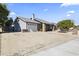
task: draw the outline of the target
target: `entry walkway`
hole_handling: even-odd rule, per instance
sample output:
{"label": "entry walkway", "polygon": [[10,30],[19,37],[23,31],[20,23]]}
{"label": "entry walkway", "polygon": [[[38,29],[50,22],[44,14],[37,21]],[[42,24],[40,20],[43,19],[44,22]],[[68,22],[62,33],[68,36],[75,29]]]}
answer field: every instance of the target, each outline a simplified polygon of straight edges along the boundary
{"label": "entry walkway", "polygon": [[78,39],[72,40],[68,42],[58,46],[51,48],[47,50],[42,51],[32,55],[35,56],[79,56],[79,37]]}

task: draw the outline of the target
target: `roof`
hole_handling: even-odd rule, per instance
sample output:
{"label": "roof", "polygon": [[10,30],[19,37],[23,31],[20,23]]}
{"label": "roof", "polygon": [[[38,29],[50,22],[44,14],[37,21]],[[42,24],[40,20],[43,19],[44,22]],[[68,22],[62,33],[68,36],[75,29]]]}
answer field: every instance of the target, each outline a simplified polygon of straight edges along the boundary
{"label": "roof", "polygon": [[55,23],[48,22],[48,21],[36,18],[35,19],[36,21],[48,24],[53,24]]}
{"label": "roof", "polygon": [[17,17],[19,19],[25,22],[37,23],[39,24],[40,22],[43,23],[48,24],[55,25],[55,23],[48,22],[48,21],[37,18],[36,17],[33,21],[31,18],[19,17],[21,16]]}
{"label": "roof", "polygon": [[36,21],[29,18],[21,17],[19,17],[17,18],[25,22],[36,23],[40,23]]}

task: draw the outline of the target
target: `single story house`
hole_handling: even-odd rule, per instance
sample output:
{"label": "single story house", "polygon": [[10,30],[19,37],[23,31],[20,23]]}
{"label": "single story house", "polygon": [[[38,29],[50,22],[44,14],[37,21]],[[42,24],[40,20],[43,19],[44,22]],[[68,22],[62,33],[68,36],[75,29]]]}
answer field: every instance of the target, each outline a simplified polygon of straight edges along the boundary
{"label": "single story house", "polygon": [[43,32],[46,31],[50,31],[55,30],[55,26],[56,27],[54,23],[51,23],[47,21],[37,18],[36,19],[34,14],[33,13],[32,18],[27,18],[21,17],[17,17],[14,22],[14,31],[18,31],[19,32],[25,30],[30,32],[43,31]]}
{"label": "single story house", "polygon": [[32,20],[28,18],[21,17],[17,17],[14,23],[15,32],[16,31],[21,31],[26,30],[30,32],[34,31],[33,32],[39,31],[37,29],[37,24],[38,26],[39,22]]}

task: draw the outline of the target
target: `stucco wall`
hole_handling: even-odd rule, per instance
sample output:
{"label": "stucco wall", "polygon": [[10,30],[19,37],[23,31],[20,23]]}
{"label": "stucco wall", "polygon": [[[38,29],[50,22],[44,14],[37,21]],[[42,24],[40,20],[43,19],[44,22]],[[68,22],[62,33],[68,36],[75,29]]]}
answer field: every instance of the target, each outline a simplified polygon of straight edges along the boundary
{"label": "stucco wall", "polygon": [[26,22],[24,22],[21,20],[19,20],[19,24],[21,28],[21,30],[26,29]]}

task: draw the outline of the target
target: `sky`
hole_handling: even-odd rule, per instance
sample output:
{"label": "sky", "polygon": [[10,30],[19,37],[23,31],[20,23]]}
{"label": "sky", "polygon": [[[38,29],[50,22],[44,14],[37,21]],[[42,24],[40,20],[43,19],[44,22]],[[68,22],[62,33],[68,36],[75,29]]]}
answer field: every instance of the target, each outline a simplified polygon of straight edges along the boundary
{"label": "sky", "polygon": [[16,17],[16,16],[20,16],[28,18],[31,18],[33,13],[34,13],[36,18],[41,18],[39,19],[48,20],[46,21],[57,23],[59,21],[66,19],[72,19],[75,23],[75,24],[79,25],[79,4],[71,3],[8,3],[7,6],[10,11],[9,17],[13,17],[14,20]]}

